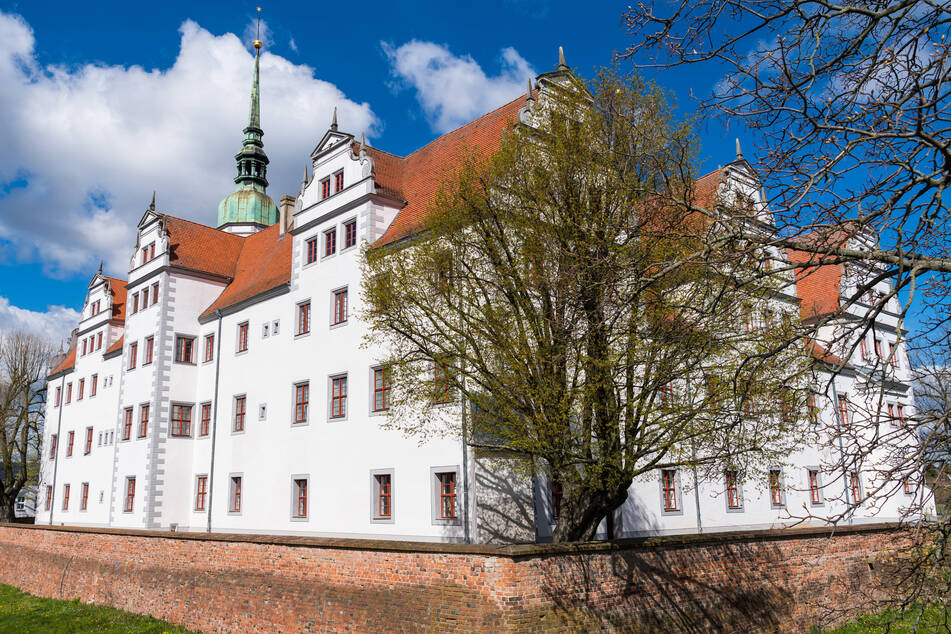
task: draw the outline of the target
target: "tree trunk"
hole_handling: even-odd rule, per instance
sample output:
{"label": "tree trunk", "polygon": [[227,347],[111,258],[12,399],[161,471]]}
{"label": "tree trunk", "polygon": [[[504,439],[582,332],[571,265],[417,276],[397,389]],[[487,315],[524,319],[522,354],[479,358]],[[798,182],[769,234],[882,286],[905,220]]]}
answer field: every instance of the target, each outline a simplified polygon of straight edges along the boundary
{"label": "tree trunk", "polygon": [[15,519],[15,500],[5,504],[0,505],[0,521],[4,522],[8,522],[12,523]]}

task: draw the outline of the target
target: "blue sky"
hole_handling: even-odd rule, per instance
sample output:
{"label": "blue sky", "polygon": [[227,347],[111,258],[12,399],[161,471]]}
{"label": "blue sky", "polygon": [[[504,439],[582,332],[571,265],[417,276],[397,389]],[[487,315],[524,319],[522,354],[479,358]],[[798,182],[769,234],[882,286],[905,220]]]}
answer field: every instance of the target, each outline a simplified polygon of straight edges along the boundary
{"label": "blue sky", "polygon": [[[36,1],[0,5],[0,83],[1,139],[5,148],[0,154],[0,331],[23,326],[61,340],[75,323],[88,282],[102,258],[106,273],[123,278],[134,241],[134,227],[155,189],[160,211],[214,225],[217,202],[232,190],[231,173],[247,113],[255,3],[60,3]],[[588,77],[630,42],[620,21],[627,2],[590,3],[499,0],[476,3],[440,2],[303,3],[263,5],[265,54],[262,58],[262,120],[265,148],[271,160],[271,197],[296,192],[312,147],[327,128],[333,106],[339,107],[341,128],[358,135],[364,130],[373,146],[405,155],[443,133],[524,92],[525,77],[554,68],[559,44],[564,46],[569,64]],[[689,91],[708,93],[718,77],[691,68],[648,75],[676,94],[682,111],[690,111]],[[704,169],[732,160],[734,130],[702,129]]]}

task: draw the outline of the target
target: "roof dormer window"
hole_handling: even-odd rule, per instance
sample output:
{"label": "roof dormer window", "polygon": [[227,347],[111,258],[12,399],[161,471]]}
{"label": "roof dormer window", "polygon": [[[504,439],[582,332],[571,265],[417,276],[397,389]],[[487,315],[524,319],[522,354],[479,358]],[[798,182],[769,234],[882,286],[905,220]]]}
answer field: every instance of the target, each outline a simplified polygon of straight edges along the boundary
{"label": "roof dormer window", "polygon": [[142,248],[142,265],[148,262],[155,257],[155,244],[154,242]]}
{"label": "roof dormer window", "polygon": [[330,181],[329,177],[320,181],[321,189],[321,199],[327,199],[330,195]]}

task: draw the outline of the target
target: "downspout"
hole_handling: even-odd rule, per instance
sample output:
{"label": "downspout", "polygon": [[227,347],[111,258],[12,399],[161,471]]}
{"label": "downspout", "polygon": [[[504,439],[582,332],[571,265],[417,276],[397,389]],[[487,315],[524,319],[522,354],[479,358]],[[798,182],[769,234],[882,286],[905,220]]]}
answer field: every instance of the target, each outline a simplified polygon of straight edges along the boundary
{"label": "downspout", "polygon": [[214,384],[210,458],[208,477],[207,525],[205,531],[211,533],[212,527],[212,514],[214,475],[215,450],[218,404],[221,349],[221,337],[222,317],[221,310],[219,308],[214,312],[218,319],[216,355],[215,366],[215,380]]}
{"label": "downspout", "polygon": [[[696,466],[696,450],[694,442],[692,440],[691,445],[692,461],[693,459],[692,471],[694,483],[694,494],[696,513],[698,534],[702,534],[703,532],[699,491],[699,483],[698,472]],[[690,390],[690,381],[689,376],[686,379],[686,396],[690,401],[692,407],[692,396]]]}
{"label": "downspout", "polygon": [[[50,498],[50,508],[49,525],[53,525],[53,515],[55,508],[55,497],[58,461],[60,451],[61,433],[61,427],[62,413],[64,406],[64,402],[63,397],[65,393],[65,374],[61,377],[60,394],[60,403],[58,407],[59,412],[58,415],[56,439],[56,450],[54,456],[54,467]],[[39,490],[37,493],[39,498]]]}
{"label": "downspout", "polygon": [[[841,411],[839,407],[839,401],[835,383],[835,376],[833,376],[831,384],[834,400],[833,405],[837,426],[838,443],[840,452],[840,463],[843,473],[843,482],[846,505],[850,505],[849,497],[848,474],[845,463],[844,450],[842,439],[842,430],[844,423],[841,417]],[[853,514],[850,510],[848,520],[850,526],[853,522]]]}
{"label": "downspout", "polygon": [[463,508],[464,538],[465,543],[471,543],[470,518],[470,497],[469,480],[468,457],[469,450],[467,442],[468,438],[467,408],[467,402],[465,396],[462,396],[462,460],[463,482],[463,495],[465,502]]}

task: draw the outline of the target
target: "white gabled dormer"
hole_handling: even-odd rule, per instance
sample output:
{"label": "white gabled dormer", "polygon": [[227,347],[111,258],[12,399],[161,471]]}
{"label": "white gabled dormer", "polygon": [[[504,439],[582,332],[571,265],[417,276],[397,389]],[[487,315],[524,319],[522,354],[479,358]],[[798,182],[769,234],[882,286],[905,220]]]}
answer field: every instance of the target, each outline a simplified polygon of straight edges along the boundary
{"label": "white gabled dormer", "polygon": [[129,261],[129,284],[131,285],[143,277],[151,274],[157,269],[168,264],[168,254],[170,242],[164,215],[157,212],[155,208],[155,196],[153,192],[152,201],[137,225],[137,236],[136,243]]}

